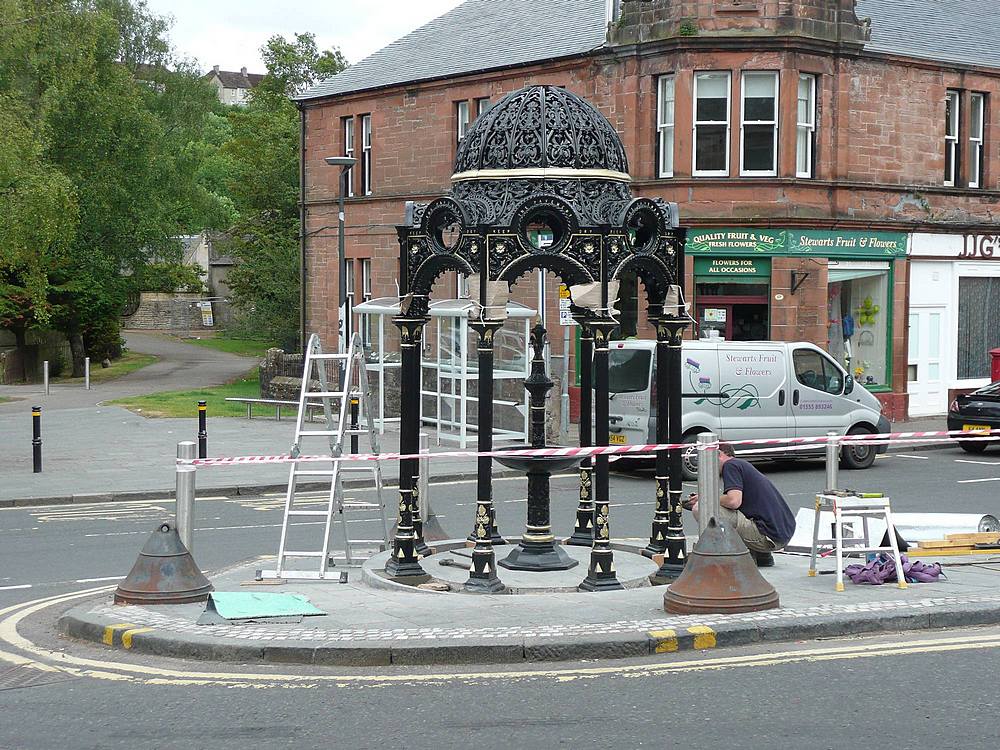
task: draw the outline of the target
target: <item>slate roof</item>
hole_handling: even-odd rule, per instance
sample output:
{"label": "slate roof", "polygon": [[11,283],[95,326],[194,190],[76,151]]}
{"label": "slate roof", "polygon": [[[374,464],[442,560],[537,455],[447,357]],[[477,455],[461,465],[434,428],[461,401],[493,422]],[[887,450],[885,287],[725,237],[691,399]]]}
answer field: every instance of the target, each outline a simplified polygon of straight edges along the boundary
{"label": "slate roof", "polygon": [[263,74],[246,73],[242,71],[235,71],[212,70],[206,75],[209,77],[218,77],[224,88],[235,89],[251,89],[255,87],[260,83],[264,76]]}
{"label": "slate roof", "polygon": [[[606,0],[467,0],[463,4],[396,41],[331,78],[321,82],[297,97],[306,100],[339,94],[586,54],[604,45],[606,38]],[[857,0],[857,16],[872,18],[872,38],[867,50],[949,62],[954,62],[1000,68],[1000,23],[985,9],[983,0]]]}
{"label": "slate roof", "polygon": [[606,40],[606,0],[467,0],[463,4],[396,41],[333,77],[317,84],[297,98],[308,99],[420,80],[425,80],[490,69],[521,65],[550,59],[580,55],[602,46]]}

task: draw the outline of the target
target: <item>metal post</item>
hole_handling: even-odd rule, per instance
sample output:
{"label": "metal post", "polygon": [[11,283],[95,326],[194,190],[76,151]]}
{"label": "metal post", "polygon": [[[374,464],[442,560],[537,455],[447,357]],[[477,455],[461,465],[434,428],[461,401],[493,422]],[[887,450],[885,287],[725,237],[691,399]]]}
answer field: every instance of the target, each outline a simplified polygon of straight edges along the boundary
{"label": "metal post", "polygon": [[420,465],[418,481],[419,495],[420,501],[418,511],[418,515],[422,523],[426,523],[429,515],[429,472],[430,462],[429,455],[430,451],[429,446],[430,437],[427,433],[421,432],[420,435],[419,451],[421,455],[426,455],[429,457],[420,459]]}
{"label": "metal post", "polygon": [[33,436],[32,443],[33,465],[33,473],[41,473],[42,469],[42,455],[41,450],[42,446],[41,433],[41,407],[37,406],[32,406],[32,426]]}
{"label": "metal post", "polygon": [[570,423],[570,408],[569,387],[570,365],[570,353],[571,339],[570,332],[571,326],[564,326],[563,359],[563,375],[561,387],[560,416],[560,439],[564,444],[568,439]]}
{"label": "metal post", "polygon": [[[404,459],[399,462],[399,488],[400,498],[392,553],[386,564],[385,571],[392,578],[423,582],[430,578],[418,561],[416,547],[415,520],[413,494],[417,459]],[[401,360],[401,382],[404,387],[419,388],[421,373],[421,350],[426,317],[413,318],[401,317],[394,321],[400,329]],[[406,456],[419,451],[420,397],[402,398],[400,406],[400,452]],[[412,302],[411,307],[419,302]]]}
{"label": "metal post", "polygon": [[49,365],[49,361],[45,360],[43,363],[43,375],[44,391],[46,395],[50,395],[50,388]]}
{"label": "metal post", "polygon": [[699,533],[703,533],[708,525],[709,519],[714,518],[718,519],[720,508],[719,475],[719,452],[717,442],[717,435],[711,432],[698,434],[698,511]]}
{"label": "metal post", "polygon": [[[614,590],[623,588],[617,578],[613,558],[613,551],[610,545],[610,517],[609,464],[608,455],[597,455],[594,460],[594,539],[587,576],[578,588],[584,591]],[[609,441],[609,339],[611,331],[617,327],[617,322],[608,317],[591,323],[594,339],[594,418],[595,422],[594,439],[595,446],[607,446]]]}
{"label": "metal post", "polygon": [[[496,593],[503,590],[504,586],[497,575],[497,564],[494,545],[505,543],[497,530],[492,483],[492,457],[482,456],[477,459],[477,493],[476,514],[473,530],[468,539],[475,543],[469,577],[464,586],[465,591],[479,593]],[[479,452],[490,452],[493,448],[493,429],[494,415],[493,402],[494,380],[494,335],[503,323],[495,321],[477,320],[471,325],[478,335],[477,348],[478,359],[477,444]]]}
{"label": "metal post", "polygon": [[[592,397],[593,332],[588,324],[580,319],[580,358],[576,365],[580,376],[579,443],[581,447],[590,447],[592,443],[593,418],[592,413]],[[564,543],[569,545],[584,546],[591,546],[593,542],[593,461],[589,457],[581,461],[579,499],[574,532]]]}
{"label": "metal post", "polygon": [[90,357],[85,357],[84,364],[85,390],[91,390],[90,377]]}
{"label": "metal post", "polygon": [[206,401],[202,400],[198,402],[198,418],[199,422],[198,437],[198,458],[207,458],[207,405]]}
{"label": "metal post", "polygon": [[826,490],[834,490],[838,489],[839,449],[838,433],[834,432],[827,432],[828,440],[826,447]]}
{"label": "metal post", "polygon": [[[176,526],[180,539],[189,552],[193,552],[194,510],[196,471],[196,466],[177,463],[176,469],[176,487],[175,504]],[[182,441],[177,444],[177,459],[191,460],[195,458],[196,447],[193,441]]]}
{"label": "metal post", "polygon": [[343,353],[347,351],[347,333],[348,329],[347,312],[346,256],[345,243],[345,200],[349,167],[341,167],[338,208],[338,308],[339,312],[338,331],[338,352]]}

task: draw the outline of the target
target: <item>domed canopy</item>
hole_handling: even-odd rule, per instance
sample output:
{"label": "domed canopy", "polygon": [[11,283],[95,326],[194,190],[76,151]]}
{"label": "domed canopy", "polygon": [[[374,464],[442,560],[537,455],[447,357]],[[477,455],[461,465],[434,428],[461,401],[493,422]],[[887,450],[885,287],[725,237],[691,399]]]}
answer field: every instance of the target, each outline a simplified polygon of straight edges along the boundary
{"label": "domed canopy", "polygon": [[459,146],[453,181],[513,178],[597,178],[629,182],[627,159],[621,139],[612,124],[590,103],[562,88],[551,86],[529,86],[506,96],[486,113],[478,118]]}

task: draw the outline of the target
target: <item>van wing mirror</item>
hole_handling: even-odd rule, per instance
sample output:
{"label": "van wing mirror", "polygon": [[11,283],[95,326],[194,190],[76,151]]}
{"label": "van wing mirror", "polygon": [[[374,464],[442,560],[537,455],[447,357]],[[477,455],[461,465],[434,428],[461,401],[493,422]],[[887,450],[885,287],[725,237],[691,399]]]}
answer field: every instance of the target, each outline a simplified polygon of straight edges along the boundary
{"label": "van wing mirror", "polygon": [[848,395],[854,390],[855,384],[854,378],[848,373],[845,378],[845,382],[844,395]]}

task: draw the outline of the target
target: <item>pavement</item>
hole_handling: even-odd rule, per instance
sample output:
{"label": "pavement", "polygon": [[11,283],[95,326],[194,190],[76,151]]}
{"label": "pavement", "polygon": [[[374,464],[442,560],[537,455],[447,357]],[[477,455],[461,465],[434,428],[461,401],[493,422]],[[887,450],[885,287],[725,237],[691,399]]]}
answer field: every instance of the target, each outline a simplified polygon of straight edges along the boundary
{"label": "pavement", "polygon": [[[362,666],[428,664],[520,664],[525,662],[644,657],[671,652],[888,632],[1000,624],[1000,555],[947,559],[946,577],[934,584],[912,584],[907,588],[847,584],[846,592],[834,592],[834,575],[807,576],[808,558],[778,553],[775,567],[760,570],[780,595],[780,609],[744,614],[669,615],[662,610],[665,588],[637,584],[637,572],[652,565],[635,554],[637,547],[616,543],[616,559],[629,570],[635,589],[588,594],[539,582],[516,594],[484,596],[464,593],[453,582],[451,592],[420,590],[388,582],[380,572],[385,556],[372,558],[361,572],[353,568],[346,584],[331,581],[255,582],[255,571],[274,562],[260,558],[210,576],[217,591],[254,591],[302,594],[327,614],[284,624],[262,621],[216,625],[196,624],[206,605],[115,606],[106,591],[67,610],[59,620],[59,630],[70,637],[149,655],[228,662]],[[425,569],[441,581],[441,558],[461,559],[464,542],[441,542],[434,556],[422,560]],[[559,580],[583,580],[585,564],[558,575]],[[501,580],[513,582],[512,571],[499,569]],[[521,579],[552,574],[520,574]],[[820,571],[832,566],[821,562]]]}
{"label": "pavement", "polygon": [[[77,385],[53,385],[47,397],[40,385],[0,386],[0,394],[17,400],[0,404],[0,431],[4,458],[0,474],[0,507],[78,502],[127,501],[174,496],[176,443],[183,440],[197,441],[197,405],[193,403],[191,419],[147,418],[123,408],[104,403],[124,397],[162,391],[189,390],[224,383],[247,372],[257,360],[189,344],[161,334],[130,331],[126,333],[128,349],[159,356],[159,362],[88,391]],[[266,414],[252,419],[209,417],[207,423],[209,456],[287,454],[293,441],[294,417],[288,410],[281,422]],[[214,468],[198,472],[198,490],[210,490],[211,494],[248,495],[285,487],[287,483],[287,465]],[[42,406],[43,473],[32,474],[30,406]],[[464,460],[435,461],[435,478],[465,476],[474,464]],[[378,440],[383,451],[398,451],[398,433],[388,432]],[[383,479],[390,484],[397,481],[398,469],[394,463],[383,466]],[[314,452],[323,452],[318,440]],[[434,449],[454,449],[449,445]]]}

